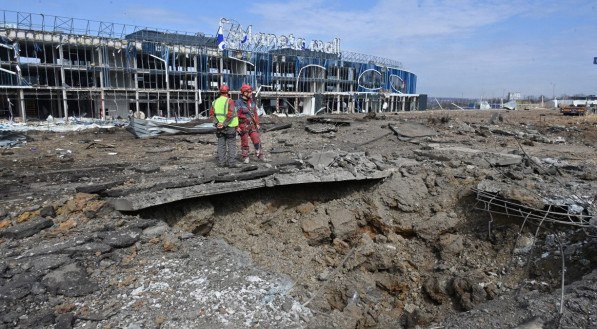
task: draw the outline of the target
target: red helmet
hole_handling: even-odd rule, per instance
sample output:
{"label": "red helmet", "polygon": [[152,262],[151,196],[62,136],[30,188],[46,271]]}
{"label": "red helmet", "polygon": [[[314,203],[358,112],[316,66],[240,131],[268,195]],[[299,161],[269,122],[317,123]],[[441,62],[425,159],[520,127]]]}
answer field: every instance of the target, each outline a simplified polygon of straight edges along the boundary
{"label": "red helmet", "polygon": [[240,89],[240,92],[243,93],[246,91],[252,92],[252,88],[251,86],[247,84],[243,84]]}
{"label": "red helmet", "polygon": [[219,92],[222,94],[228,94],[230,89],[228,85],[222,85],[221,87],[220,85]]}

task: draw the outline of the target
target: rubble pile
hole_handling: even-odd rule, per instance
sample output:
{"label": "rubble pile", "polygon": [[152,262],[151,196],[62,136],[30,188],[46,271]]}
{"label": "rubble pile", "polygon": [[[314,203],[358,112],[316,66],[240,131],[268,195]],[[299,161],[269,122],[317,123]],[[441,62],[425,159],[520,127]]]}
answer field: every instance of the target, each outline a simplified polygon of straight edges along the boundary
{"label": "rubble pile", "polygon": [[[10,144],[1,149],[0,166],[0,328],[56,327],[61,328],[108,327],[136,328],[247,327],[333,328],[508,328],[523,326],[590,328],[595,322],[597,289],[595,211],[596,190],[594,147],[596,125],[548,112],[455,111],[410,113],[373,117],[265,118],[262,139],[268,152],[268,162],[253,161],[234,170],[214,166],[215,136],[204,134],[136,139],[122,128],[63,134],[32,132],[26,134],[27,144]],[[319,131],[324,124],[333,130]]]}

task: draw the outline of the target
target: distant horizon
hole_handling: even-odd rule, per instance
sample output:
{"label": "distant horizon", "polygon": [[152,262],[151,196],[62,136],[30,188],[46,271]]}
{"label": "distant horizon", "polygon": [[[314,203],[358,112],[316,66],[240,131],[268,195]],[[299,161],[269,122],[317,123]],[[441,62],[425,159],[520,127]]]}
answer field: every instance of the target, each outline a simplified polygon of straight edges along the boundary
{"label": "distant horizon", "polygon": [[594,39],[594,33],[597,29],[597,4],[591,1],[573,0],[563,3],[556,1],[523,1],[493,2],[466,0],[456,3],[448,3],[437,0],[420,0],[416,2],[400,0],[381,0],[365,3],[353,0],[340,1],[306,0],[300,2],[288,1],[254,1],[248,3],[235,0],[227,1],[224,7],[220,1],[183,1],[173,4],[153,0],[107,1],[38,0],[32,1],[15,0],[5,7],[0,9],[138,26],[215,36],[220,18],[225,17],[235,20],[244,27],[252,25],[254,31],[288,35],[326,41],[338,37],[341,41],[341,50],[383,57],[403,63],[404,69],[417,75],[417,93],[431,95],[449,95],[471,98],[500,98],[509,91],[520,92],[523,96],[597,95],[597,65],[593,64],[597,51],[597,45],[586,41]]}
{"label": "distant horizon", "polygon": [[[508,99],[508,94],[504,97],[471,97],[449,96],[437,96],[428,94],[427,96],[432,98],[453,99],[475,99],[479,100],[500,99]],[[555,99],[559,100],[564,99],[582,99],[584,98],[597,99],[597,94],[593,94],[589,95],[582,94],[568,95],[564,94],[562,95],[556,95]],[[521,99],[538,99],[542,97],[546,100],[553,100],[552,96],[542,95],[521,95]],[[425,93],[420,93],[423,94]]]}

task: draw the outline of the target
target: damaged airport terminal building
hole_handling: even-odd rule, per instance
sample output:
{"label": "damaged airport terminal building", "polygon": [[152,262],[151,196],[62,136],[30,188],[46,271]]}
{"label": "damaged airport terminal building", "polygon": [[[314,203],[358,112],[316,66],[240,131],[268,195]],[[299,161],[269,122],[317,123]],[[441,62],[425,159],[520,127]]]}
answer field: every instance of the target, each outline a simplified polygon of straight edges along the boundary
{"label": "damaged airport terminal building", "polygon": [[252,84],[265,113],[310,114],[335,112],[408,111],[426,109],[426,95],[416,94],[416,75],[403,69],[402,63],[394,60],[340,50],[340,41],[337,37],[330,42],[309,41],[299,37],[252,32],[252,26],[244,27],[232,20],[221,19],[215,36],[64,17],[2,10],[0,20],[0,118],[44,119],[51,115],[57,118],[73,116],[99,119],[125,117],[131,112],[142,111],[146,116],[185,117],[205,115],[212,101],[217,97],[219,84],[229,84],[235,99],[242,83]]}

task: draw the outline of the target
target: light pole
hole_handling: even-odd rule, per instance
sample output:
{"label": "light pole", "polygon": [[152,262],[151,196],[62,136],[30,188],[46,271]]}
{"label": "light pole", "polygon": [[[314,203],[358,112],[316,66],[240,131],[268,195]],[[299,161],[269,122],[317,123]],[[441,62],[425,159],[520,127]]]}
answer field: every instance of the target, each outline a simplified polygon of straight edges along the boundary
{"label": "light pole", "polygon": [[165,67],[165,80],[166,86],[167,106],[167,118],[170,118],[170,96],[169,83],[168,64],[165,59],[163,59],[157,56],[150,54],[148,55],[152,57],[163,62]]}
{"label": "light pole", "polygon": [[555,83],[552,82],[551,84],[552,86],[552,99],[555,99]]}
{"label": "light pole", "polygon": [[306,65],[300,68],[296,78],[296,82],[295,91],[297,94],[297,96],[295,100],[295,108],[294,110],[296,114],[296,107],[300,106],[299,105],[298,96],[298,87],[300,76],[302,72],[302,70],[308,67],[317,67],[322,69],[325,71],[327,71],[328,70],[324,67],[320,65],[314,64],[308,64],[310,65]]}

